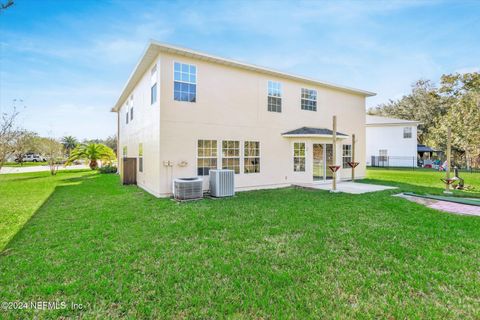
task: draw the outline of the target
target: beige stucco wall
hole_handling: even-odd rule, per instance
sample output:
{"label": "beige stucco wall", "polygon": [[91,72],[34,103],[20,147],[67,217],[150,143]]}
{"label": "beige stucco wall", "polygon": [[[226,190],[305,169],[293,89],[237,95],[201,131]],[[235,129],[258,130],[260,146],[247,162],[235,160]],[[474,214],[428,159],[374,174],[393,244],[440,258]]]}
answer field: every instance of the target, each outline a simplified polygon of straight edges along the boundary
{"label": "beige stucco wall", "polygon": [[[284,138],[281,133],[302,127],[332,128],[332,115],[338,115],[338,131],[349,135],[353,133],[357,136],[356,159],[362,161],[356,172],[356,177],[363,177],[365,173],[365,97],[359,95],[271,76],[215,63],[162,53],[158,58],[160,65],[160,106],[147,106],[142,120],[137,117],[134,121],[146,121],[149,125],[139,125],[134,129],[121,127],[121,135],[130,137],[123,141],[133,145],[143,139],[145,171],[138,183],[156,195],[168,195],[171,191],[171,178],[196,176],[197,139],[227,140],[252,141],[260,141],[261,163],[261,172],[252,174],[239,174],[235,176],[237,190],[259,187],[272,187],[312,181],[312,142],[330,143],[330,139]],[[197,65],[197,103],[173,101],[173,65],[174,61]],[[267,92],[268,80],[278,81],[282,83],[282,113],[267,112]],[[293,145],[294,141],[307,143],[306,172],[293,172]],[[301,87],[317,90],[317,112],[300,110]],[[342,143],[350,144],[349,138],[345,140],[339,140],[337,150],[337,163],[341,165]],[[149,100],[150,94],[149,87],[139,84],[136,89]],[[340,169],[339,176],[349,178],[351,174],[350,169]],[[164,166],[164,161],[172,161],[173,167]],[[204,187],[208,188],[208,177],[204,177]],[[125,112],[121,111],[121,126]],[[180,166],[180,162],[186,162],[187,166]],[[155,125],[154,121],[160,121],[160,126]],[[159,145],[154,141],[159,138]],[[136,152],[135,147],[129,151]]]}
{"label": "beige stucco wall", "polygon": [[[144,162],[144,169],[142,173],[137,170],[137,184],[144,189],[157,196],[160,196],[160,173],[162,168],[160,164],[160,93],[159,90],[157,102],[152,105],[150,104],[151,68],[159,62],[156,60],[142,77],[133,90],[129,95],[133,94],[134,118],[126,124],[127,101],[125,102],[119,112],[120,119],[119,142],[119,165],[121,166],[121,160],[123,147],[127,146],[127,157],[133,157],[138,158],[139,154],[139,144],[143,143]],[[160,76],[157,70],[157,84]]]}

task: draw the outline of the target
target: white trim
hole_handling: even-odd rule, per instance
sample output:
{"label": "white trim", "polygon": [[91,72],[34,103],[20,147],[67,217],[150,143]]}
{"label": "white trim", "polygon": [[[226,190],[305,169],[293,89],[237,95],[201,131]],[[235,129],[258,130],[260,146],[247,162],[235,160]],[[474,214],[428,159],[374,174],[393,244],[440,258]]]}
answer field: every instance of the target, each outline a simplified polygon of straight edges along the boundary
{"label": "white trim", "polygon": [[[197,103],[198,101],[198,67],[196,64],[184,63],[177,60],[173,60],[172,63],[172,77],[173,83],[172,101],[176,102],[185,103],[183,102],[193,103]],[[195,101],[191,101],[175,100],[175,63],[180,63],[180,65],[185,64],[190,66],[194,66],[196,71],[195,74],[196,83],[186,82],[181,80],[177,82],[190,84],[194,84],[196,87],[195,97]]]}
{"label": "white trim", "polygon": [[[291,154],[291,167],[292,171],[290,171],[294,174],[306,174],[307,172],[307,142],[305,141],[292,141],[291,148],[292,153]],[[295,171],[295,160],[294,162],[295,156],[295,143],[303,143],[305,147],[305,153],[303,158],[305,159],[304,168],[304,170],[302,171]],[[302,157],[297,157],[300,158]]]}
{"label": "white trim", "polygon": [[[219,166],[222,170],[223,168],[223,159],[233,159],[238,158],[239,160],[239,172],[237,173],[234,172],[235,175],[239,175],[243,173],[241,160],[242,150],[242,145],[241,147],[242,141],[240,140],[232,140],[230,139],[226,140],[222,139],[221,141],[220,139],[220,151],[221,151],[219,155],[220,157],[220,162]],[[223,154],[223,142],[226,141],[238,142],[239,148],[238,146],[239,156],[237,157],[224,157]],[[197,142],[197,146],[198,148],[198,144]]]}

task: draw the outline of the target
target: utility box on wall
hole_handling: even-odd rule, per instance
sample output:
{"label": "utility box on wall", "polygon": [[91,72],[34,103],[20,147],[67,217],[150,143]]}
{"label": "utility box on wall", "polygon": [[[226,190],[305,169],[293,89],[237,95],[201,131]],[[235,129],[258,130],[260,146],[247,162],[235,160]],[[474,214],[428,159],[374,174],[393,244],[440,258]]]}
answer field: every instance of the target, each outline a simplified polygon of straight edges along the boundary
{"label": "utility box on wall", "polygon": [[137,182],[136,178],[137,168],[137,159],[135,158],[123,158],[122,175],[122,184],[126,185],[131,184],[136,184]]}

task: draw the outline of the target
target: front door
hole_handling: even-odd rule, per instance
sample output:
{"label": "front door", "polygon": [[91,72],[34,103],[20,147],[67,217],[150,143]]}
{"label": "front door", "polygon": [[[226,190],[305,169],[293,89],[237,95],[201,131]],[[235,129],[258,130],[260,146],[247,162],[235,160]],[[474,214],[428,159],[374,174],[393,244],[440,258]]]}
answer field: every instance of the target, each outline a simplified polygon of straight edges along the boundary
{"label": "front door", "polygon": [[313,144],[313,181],[323,181],[324,179],[324,174],[325,170],[324,165],[324,145],[322,144]]}

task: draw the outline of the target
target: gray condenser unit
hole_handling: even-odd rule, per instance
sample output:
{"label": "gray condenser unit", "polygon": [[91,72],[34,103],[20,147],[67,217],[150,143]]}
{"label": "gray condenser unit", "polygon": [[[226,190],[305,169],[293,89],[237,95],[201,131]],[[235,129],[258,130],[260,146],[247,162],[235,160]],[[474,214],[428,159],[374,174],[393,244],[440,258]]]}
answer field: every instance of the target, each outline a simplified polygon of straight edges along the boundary
{"label": "gray condenser unit", "polygon": [[235,194],[234,185],[234,175],[235,175],[233,170],[225,170],[209,170],[210,186],[210,190],[211,196],[216,197],[223,197],[232,196]]}
{"label": "gray condenser unit", "polygon": [[177,200],[188,200],[199,199],[203,197],[203,182],[201,178],[196,177],[194,178],[178,178],[174,180],[174,198]]}

